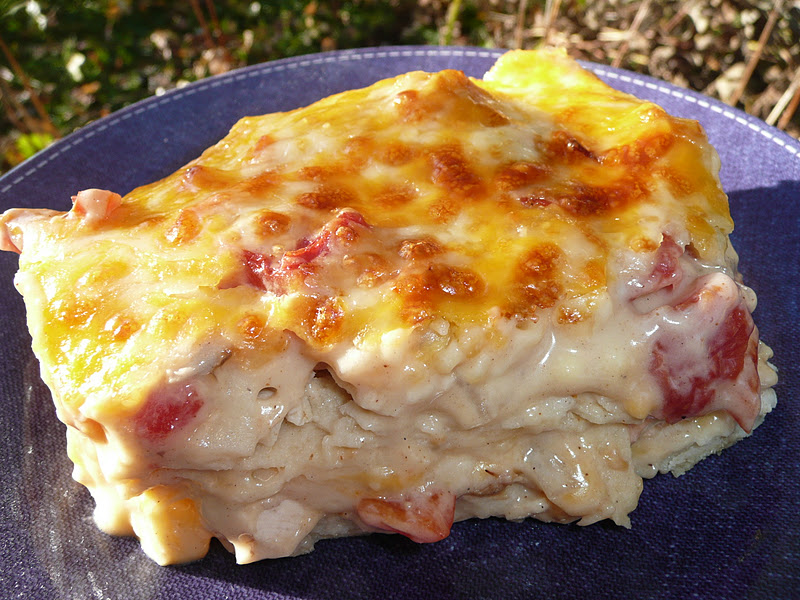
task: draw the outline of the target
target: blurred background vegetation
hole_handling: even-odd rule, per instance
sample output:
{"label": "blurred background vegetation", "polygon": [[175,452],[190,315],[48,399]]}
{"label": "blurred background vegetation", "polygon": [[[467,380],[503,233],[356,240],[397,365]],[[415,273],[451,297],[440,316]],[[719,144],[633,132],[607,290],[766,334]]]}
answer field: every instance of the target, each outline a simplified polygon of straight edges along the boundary
{"label": "blurred background vegetation", "polygon": [[546,44],[564,47],[577,58],[633,70],[706,93],[761,118],[799,138],[800,131],[800,0],[451,0],[271,0],[267,1],[195,0],[175,2],[171,0],[0,0],[0,93],[3,101],[0,128],[1,174],[61,136],[140,99],[245,65],[313,52],[381,45],[432,44],[514,48]]}

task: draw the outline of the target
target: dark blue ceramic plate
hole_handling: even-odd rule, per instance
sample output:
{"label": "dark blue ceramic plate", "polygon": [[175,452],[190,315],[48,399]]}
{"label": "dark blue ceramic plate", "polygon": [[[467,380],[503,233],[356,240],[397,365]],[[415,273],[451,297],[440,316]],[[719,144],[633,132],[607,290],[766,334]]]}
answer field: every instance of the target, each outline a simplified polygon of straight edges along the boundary
{"label": "dark blue ceramic plate", "polygon": [[[112,538],[97,531],[91,520],[92,499],[70,477],[62,426],[56,421],[48,393],[39,380],[24,321],[23,303],[11,285],[17,259],[9,253],[0,254],[0,291],[4,342],[0,347],[0,447],[3,475],[0,497],[0,596],[26,598],[227,599],[550,598],[648,598],[684,600],[688,598],[787,598],[800,596],[800,407],[798,403],[800,239],[800,143],[757,120],[700,95],[628,72],[588,65],[611,85],[661,104],[671,112],[701,121],[721,155],[723,180],[737,225],[734,237],[745,279],[760,294],[756,320],[766,341],[773,347],[781,377],[778,406],[751,438],[697,466],[685,477],[662,476],[647,482],[630,530],[600,523],[586,528],[489,519],[456,524],[447,540],[431,545],[416,545],[399,536],[379,535],[321,542],[311,555],[238,566],[218,545],[200,562],[180,567],[159,568],[142,554],[135,540]],[[426,47],[407,47],[336,52],[277,61],[232,72],[136,104],[76,132],[0,178],[0,211],[13,206],[69,208],[71,194],[88,187],[109,188],[121,193],[169,174],[219,139],[242,116],[295,108],[334,93],[414,69],[458,68],[479,77],[491,66],[499,51]]]}

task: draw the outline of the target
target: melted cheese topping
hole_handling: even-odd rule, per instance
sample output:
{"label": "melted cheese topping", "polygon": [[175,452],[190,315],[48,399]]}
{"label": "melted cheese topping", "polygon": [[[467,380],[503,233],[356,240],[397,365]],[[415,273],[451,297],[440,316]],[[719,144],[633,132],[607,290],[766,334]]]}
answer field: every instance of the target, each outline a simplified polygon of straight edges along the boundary
{"label": "melted cheese topping", "polygon": [[[3,216],[3,247],[22,252],[17,284],[26,298],[34,347],[63,419],[70,427],[70,446],[78,478],[92,489],[106,530],[136,533],[160,563],[204,555],[211,534],[231,542],[241,562],[296,552],[309,534],[326,536],[373,528],[402,532],[419,541],[434,541],[455,517],[513,514],[512,505],[555,520],[611,518],[625,524],[639,494],[629,446],[646,424],[713,415],[728,436],[738,423],[748,431],[762,412],[758,368],[767,373],[752,320],[753,294],[736,281],[736,264],[727,240],[733,224],[717,177],[718,159],[697,123],[670,116],[657,106],[611,89],[558,51],[509,52],[479,81],[455,71],[414,72],[330,97],[300,110],[242,119],[226,137],[178,172],[124,196],[90,189],[75,195],[71,212],[9,211]],[[491,468],[474,458],[487,443],[504,459]],[[316,391],[321,368],[331,372],[336,390],[327,395]],[[325,487],[324,502],[313,502],[309,480]],[[198,476],[205,469],[234,472],[239,491],[222,474]],[[573,456],[555,472],[550,456]],[[512,475],[516,468],[529,473],[528,483]],[[183,546],[174,540],[177,529],[187,531]],[[232,519],[225,495],[240,511]],[[492,514],[491,501],[506,507]],[[338,522],[322,516],[348,514]]]}
{"label": "melted cheese topping", "polygon": [[617,92],[557,54],[509,53],[479,82],[458,72],[412,73],[327,99],[299,111],[242,119],[226,138],[183,169],[161,181],[132,191],[104,218],[54,217],[31,243],[37,248],[35,263],[24,266],[29,276],[48,281],[44,314],[52,338],[65,341],[44,347],[46,363],[62,366],[53,374],[67,404],[76,407],[99,394],[106,410],[135,408],[142,400],[140,382],[161,376],[162,365],[150,361],[151,353],[187,356],[208,339],[221,335],[233,346],[247,346],[275,331],[291,331],[317,349],[355,340],[368,346],[387,332],[440,317],[458,325],[481,324],[494,314],[535,322],[543,309],[555,309],[560,323],[590,320],[607,289],[607,262],[616,249],[651,250],[660,244],[664,223],[670,220],[687,225],[687,240],[704,260],[718,260],[732,225],[724,196],[715,178],[716,160],[696,123],[673,118],[656,106]]}

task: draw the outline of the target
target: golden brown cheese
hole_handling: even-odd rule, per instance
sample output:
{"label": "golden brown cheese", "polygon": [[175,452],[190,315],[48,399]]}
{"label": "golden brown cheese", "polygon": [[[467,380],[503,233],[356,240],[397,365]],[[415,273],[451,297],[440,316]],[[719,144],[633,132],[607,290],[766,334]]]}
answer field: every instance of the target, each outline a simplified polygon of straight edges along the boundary
{"label": "golden brown cheese", "polygon": [[[241,561],[295,551],[323,513],[338,511],[365,528],[400,531],[421,542],[439,539],[476,484],[452,482],[425,488],[434,450],[475,427],[530,428],[538,434],[608,421],[607,439],[631,444],[650,420],[669,423],[722,411],[728,434],[736,422],[749,431],[763,411],[758,370],[767,372],[752,319],[753,295],[737,283],[727,240],[733,223],[717,175],[717,158],[698,123],[670,116],[661,108],[612,89],[557,51],[509,52],[479,81],[456,71],[414,72],[330,97],[296,111],[241,119],[224,139],[176,173],[124,196],[98,190],[80,191],[70,212],[10,211],[3,217],[5,249],[21,251],[19,286],[26,298],[34,347],[64,421],[100,448],[96,451],[73,437],[71,455],[97,498],[116,485],[123,525],[106,524],[106,530],[135,531],[162,563],[202,554],[209,535],[231,540]],[[268,374],[241,393],[252,394],[260,416],[236,416],[254,438],[252,448],[292,448],[287,424],[319,423],[327,400],[314,409],[305,383],[324,366],[352,399],[344,404],[363,432],[328,457],[325,469],[356,465],[349,503],[333,508],[311,505],[278,459],[239,458],[284,482],[272,517],[313,523],[271,550],[242,524],[239,539],[214,525],[215,504],[198,492],[192,474],[162,483],[148,468],[156,447],[167,468],[200,468],[180,444],[224,451],[225,441],[206,430],[236,392],[219,392],[226,370]],[[611,518],[624,524],[630,501],[617,512],[570,496],[552,481],[552,518]],[[560,425],[545,426],[514,416],[551,397],[595,398],[604,409],[570,408]],[[188,546],[171,556],[163,529],[146,524],[174,517],[146,515],[152,504],[186,524]],[[398,431],[381,446],[382,417],[418,432],[418,452],[397,457]],[[496,381],[514,381],[518,368],[539,378],[518,380],[531,397],[507,396]],[[509,492],[524,483],[499,475],[475,498]],[[404,525],[403,502],[419,502],[427,523]],[[276,382],[290,375],[287,356],[298,363],[295,401]],[[118,474],[92,455],[112,446],[121,454]],[[631,459],[608,459],[631,478],[626,489],[638,497]],[[702,346],[677,349],[692,327],[706,331]],[[382,476],[365,467],[361,446],[384,465]],[[213,469],[239,468],[209,454]],[[681,353],[700,365],[695,373],[675,357]],[[443,410],[422,418],[425,401]],[[548,483],[524,484],[547,495]],[[558,438],[569,449],[578,443],[570,436]]]}
{"label": "golden brown cheese", "polygon": [[[226,138],[176,174],[128,194],[117,209],[92,225],[79,218],[53,220],[44,243],[81,239],[50,284],[46,321],[64,327],[50,335],[70,342],[46,349],[48,363],[64,365],[57,388],[75,390],[64,402],[76,407],[95,389],[120,386],[140,377],[141,348],[151,339],[201,339],[216,333],[243,343],[236,325],[253,309],[264,312],[257,288],[279,288],[270,320],[273,330],[290,329],[312,344],[325,345],[439,316],[456,321],[482,322],[493,307],[521,319],[537,319],[537,309],[557,307],[566,323],[591,317],[593,294],[604,288],[609,247],[652,248],[659,246],[661,231],[641,232],[640,219],[652,210],[684,215],[700,256],[720,252],[732,226],[725,197],[712,173],[712,162],[698,124],[668,116],[662,109],[607,88],[592,75],[556,55],[548,61],[529,61],[524,53],[510,53],[480,82],[455,71],[409,74],[290,113],[243,119]],[[168,297],[160,290],[133,290],[158,281],[175,281],[177,288],[202,290],[201,298]],[[140,400],[127,392],[117,396],[121,405],[133,408]],[[421,242],[432,248],[414,252],[408,248]],[[679,203],[663,192],[664,187],[682,199]],[[564,94],[564,77],[575,87]],[[115,365],[102,365],[110,354]],[[358,289],[359,303],[349,298]]]}

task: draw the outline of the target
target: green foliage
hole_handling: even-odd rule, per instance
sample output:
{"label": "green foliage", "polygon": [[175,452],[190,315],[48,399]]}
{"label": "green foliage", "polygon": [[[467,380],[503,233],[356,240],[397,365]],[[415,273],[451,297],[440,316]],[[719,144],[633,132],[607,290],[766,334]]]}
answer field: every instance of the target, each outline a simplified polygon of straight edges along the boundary
{"label": "green foliage", "polygon": [[4,153],[3,160],[11,166],[14,166],[31,157],[51,144],[54,140],[52,135],[45,133],[32,133],[20,135],[10,146]]}
{"label": "green foliage", "polygon": [[[205,0],[194,2],[201,14],[196,13],[190,1],[176,2],[169,0],[0,0],[0,35],[29,80],[33,93],[40,98],[55,126],[62,135],[140,99],[229,69],[269,60],[331,49],[430,42],[429,31],[409,26],[416,3],[412,0],[270,0],[254,1],[214,0],[214,19]],[[19,74],[0,54],[0,76],[7,80],[16,98],[2,98],[6,115],[17,113],[24,106],[28,121],[39,121],[30,131],[48,130],[33,109]],[[0,136],[7,148],[15,127],[10,118],[0,121]],[[9,166],[7,158],[0,172]]]}
{"label": "green foliage", "polygon": [[24,159],[26,159],[32,156],[37,152],[45,148],[53,141],[53,137],[50,134],[36,133],[24,135],[19,137],[15,146]]}

